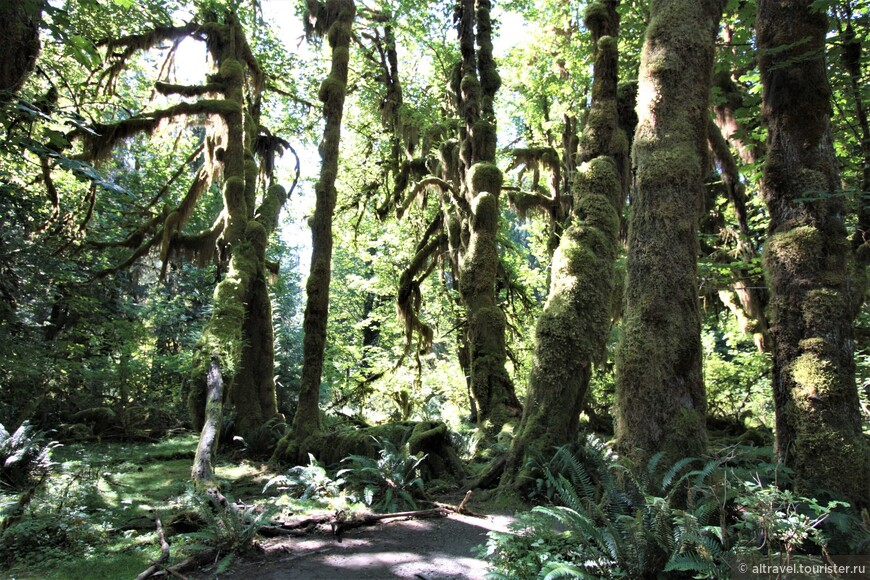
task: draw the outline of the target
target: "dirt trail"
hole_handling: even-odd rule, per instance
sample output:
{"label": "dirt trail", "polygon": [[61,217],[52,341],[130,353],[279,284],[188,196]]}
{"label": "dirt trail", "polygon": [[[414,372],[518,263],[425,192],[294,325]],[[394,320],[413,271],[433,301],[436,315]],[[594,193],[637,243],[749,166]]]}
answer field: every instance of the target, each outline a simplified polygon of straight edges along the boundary
{"label": "dirt trail", "polygon": [[[355,529],[345,532],[340,542],[328,534],[271,540],[263,545],[267,554],[256,560],[244,559],[232,566],[221,578],[268,580],[288,579],[325,580],[411,578],[426,580],[467,579],[483,579],[486,573],[487,564],[472,553],[472,548],[485,543],[490,530],[506,531],[508,524],[515,519],[508,516],[490,516],[482,518],[451,514],[446,517],[430,519],[393,521],[375,526]],[[208,574],[199,574],[197,578],[213,578]]]}

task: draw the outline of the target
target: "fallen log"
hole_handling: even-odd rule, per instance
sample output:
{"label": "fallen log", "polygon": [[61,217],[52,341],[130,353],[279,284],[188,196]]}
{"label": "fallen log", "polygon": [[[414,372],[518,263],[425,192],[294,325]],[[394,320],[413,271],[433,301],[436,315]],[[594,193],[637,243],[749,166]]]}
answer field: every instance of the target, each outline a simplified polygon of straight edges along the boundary
{"label": "fallen log", "polygon": [[304,535],[307,531],[299,532],[302,530],[320,525],[329,525],[334,535],[339,536],[344,530],[374,525],[385,520],[402,518],[411,519],[418,519],[438,517],[446,517],[450,510],[440,507],[430,509],[379,514],[365,514],[354,517],[348,517],[344,511],[306,518],[295,522],[275,522],[275,525],[261,527],[259,533],[265,536],[296,535]]}

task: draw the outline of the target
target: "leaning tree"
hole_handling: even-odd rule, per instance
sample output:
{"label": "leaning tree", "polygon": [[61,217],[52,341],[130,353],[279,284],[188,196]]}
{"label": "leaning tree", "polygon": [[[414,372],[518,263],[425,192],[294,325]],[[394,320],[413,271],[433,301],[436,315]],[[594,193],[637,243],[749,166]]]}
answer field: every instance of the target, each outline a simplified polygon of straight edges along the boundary
{"label": "leaning tree", "polygon": [[525,481],[520,472],[527,456],[539,454],[557,446],[574,442],[579,429],[579,416],[592,374],[592,364],[604,349],[609,335],[620,224],[619,215],[625,195],[623,173],[627,170],[628,140],[620,126],[617,103],[617,36],[619,24],[616,0],[590,3],[584,17],[590,33],[595,57],[591,104],[580,142],[579,161],[573,183],[572,221],[562,234],[553,259],[549,296],[536,326],[534,355],[523,417],[509,457],[502,485],[513,485]]}

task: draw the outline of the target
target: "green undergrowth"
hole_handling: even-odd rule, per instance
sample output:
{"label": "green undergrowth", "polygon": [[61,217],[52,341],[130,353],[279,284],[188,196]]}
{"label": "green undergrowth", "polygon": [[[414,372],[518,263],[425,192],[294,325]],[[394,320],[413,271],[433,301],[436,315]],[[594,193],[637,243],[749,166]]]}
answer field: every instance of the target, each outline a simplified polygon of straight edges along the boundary
{"label": "green undergrowth", "polygon": [[[203,535],[183,522],[202,521],[190,483],[190,471],[197,440],[195,434],[183,434],[154,443],[95,443],[60,446],[53,450],[51,469],[45,477],[28,488],[17,490],[4,485],[0,491],[0,576],[17,578],[98,579],[133,578],[146,568],[160,555],[153,515],[158,515],[167,531],[173,562],[178,562],[204,541]],[[217,462],[216,473],[223,494],[257,504],[253,498],[261,498],[264,485],[273,474],[263,466],[251,462],[225,459]],[[34,490],[31,501],[13,516],[20,497],[30,489]],[[310,505],[285,505],[287,511],[303,510]]]}

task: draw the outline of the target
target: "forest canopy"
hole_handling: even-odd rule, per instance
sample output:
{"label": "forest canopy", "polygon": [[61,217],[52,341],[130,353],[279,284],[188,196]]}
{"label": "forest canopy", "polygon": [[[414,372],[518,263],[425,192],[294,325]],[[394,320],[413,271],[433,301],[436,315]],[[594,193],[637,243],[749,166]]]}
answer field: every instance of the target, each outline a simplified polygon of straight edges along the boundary
{"label": "forest canopy", "polygon": [[[328,465],[405,449],[423,481],[485,492],[504,501],[608,505],[621,493],[633,502],[661,492],[676,510],[646,515],[674,522],[688,485],[677,477],[697,459],[723,469],[747,448],[773,470],[772,481],[744,477],[734,487],[757,499],[766,490],[841,509],[840,529],[829,533],[842,553],[867,553],[870,465],[870,120],[870,4],[865,0],[382,0],[252,0],[78,0],[7,0],[0,9],[0,221],[0,458],[13,457],[29,432],[46,452],[29,455],[34,471],[22,475],[0,466],[0,481],[18,511],[1,516],[4,543],[47,490],[49,440],[71,445],[153,441],[189,430],[196,442],[188,478],[196,490],[217,489],[219,456],[269,461],[273,469]],[[703,538],[630,568],[624,554],[607,556],[632,574],[695,569],[675,555],[702,554]],[[492,564],[507,575],[521,573],[499,542]],[[620,492],[609,476],[619,465],[639,478]],[[614,505],[613,512],[580,514],[599,529],[622,508]],[[639,475],[647,472],[667,481],[660,490]],[[531,519],[526,535],[548,537]],[[722,554],[741,543],[718,538]]]}

